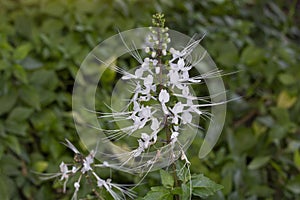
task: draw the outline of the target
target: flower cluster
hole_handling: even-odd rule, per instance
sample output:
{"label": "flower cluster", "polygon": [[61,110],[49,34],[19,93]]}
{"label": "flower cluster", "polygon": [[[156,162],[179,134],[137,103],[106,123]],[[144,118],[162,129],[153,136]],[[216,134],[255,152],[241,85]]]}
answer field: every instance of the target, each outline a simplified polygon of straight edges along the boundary
{"label": "flower cluster", "polygon": [[[200,41],[198,40],[193,42],[182,50],[178,50],[172,47],[168,49],[168,45],[171,41],[169,36],[167,27],[150,27],[151,33],[147,38],[145,52],[149,57],[144,58],[143,63],[131,73],[127,72],[123,72],[122,81],[129,81],[134,88],[125,112],[111,114],[112,116],[121,118],[132,121],[132,125],[119,129],[123,134],[120,138],[126,136],[130,136],[137,131],[141,131],[140,137],[137,141],[139,146],[131,151],[129,157],[122,165],[139,156],[151,147],[157,144],[158,138],[163,129],[168,132],[166,144],[170,144],[174,147],[176,142],[180,146],[182,146],[178,140],[182,126],[188,126],[201,128],[193,122],[193,116],[208,115],[205,111],[199,110],[203,105],[198,104],[199,98],[194,95],[191,85],[202,83],[203,76],[196,76],[192,77],[190,72],[196,63],[187,62],[187,58]],[[144,131],[149,124],[151,130]],[[185,157],[183,150],[179,152]],[[108,117],[104,115],[98,118]],[[116,139],[116,137],[107,137]],[[115,130],[112,130],[114,135]],[[197,63],[201,61],[202,57]],[[172,157],[176,157],[174,154]]]}
{"label": "flower cluster", "polygon": [[[97,188],[93,191],[98,198],[102,199],[97,191],[103,189],[105,190],[116,200],[126,199],[125,195],[133,199],[135,196],[135,194],[127,188],[127,185],[112,183],[110,178],[106,180],[103,179],[96,173],[95,168],[103,168],[103,167],[107,168],[111,167],[107,162],[103,162],[103,164],[94,164],[94,160],[96,151],[92,151],[85,157],[81,154],[73,144],[66,139],[66,143],[64,143],[67,147],[71,149],[75,154],[74,163],[67,164],[62,161],[59,167],[61,172],[56,173],[46,174],[42,174],[42,179],[49,179],[57,177],[60,177],[60,181],[64,181],[63,187],[63,191],[65,194],[66,190],[67,182],[69,181],[70,177],[74,177],[79,174],[79,178],[74,183],[74,193],[71,200],[76,200],[80,186],[81,180],[85,177],[88,183],[96,182]],[[93,187],[93,185],[90,186]]]}

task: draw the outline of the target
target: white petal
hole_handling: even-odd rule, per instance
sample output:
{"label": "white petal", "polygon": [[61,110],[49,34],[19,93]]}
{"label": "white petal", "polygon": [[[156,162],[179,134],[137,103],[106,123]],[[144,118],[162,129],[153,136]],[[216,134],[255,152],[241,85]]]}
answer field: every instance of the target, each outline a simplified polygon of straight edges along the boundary
{"label": "white petal", "polygon": [[141,78],[143,76],[143,72],[144,72],[142,68],[139,68],[135,70],[135,75],[137,78]]}
{"label": "white petal", "polygon": [[153,81],[153,76],[149,74],[144,80],[144,85],[152,85]]}
{"label": "white petal", "polygon": [[178,83],[179,77],[179,75],[177,71],[175,71],[171,70],[169,73],[170,78],[170,82],[173,84],[174,84]]}
{"label": "white petal", "polygon": [[181,113],[183,111],[183,107],[184,107],[182,103],[181,102],[177,102],[174,106],[172,110],[173,113],[176,114]]}
{"label": "white petal", "polygon": [[158,74],[160,73],[160,67],[155,67],[155,73]]}
{"label": "white petal", "polygon": [[168,115],[169,113],[169,112],[166,105],[163,103],[162,102],[162,107],[164,114]]}
{"label": "white petal", "polygon": [[162,89],[159,95],[159,100],[161,103],[165,103],[169,102],[170,96],[168,92],[164,89]]}
{"label": "white petal", "polygon": [[191,116],[190,112],[186,111],[182,114],[183,124],[191,123],[192,119],[192,114]]}
{"label": "white petal", "polygon": [[182,88],[182,95],[184,96],[188,96],[189,94],[189,88],[190,87],[186,86]]}
{"label": "white petal", "polygon": [[158,129],[159,127],[159,123],[157,119],[158,118],[153,118],[152,121],[151,127],[150,128],[154,131]]}
{"label": "white petal", "polygon": [[184,59],[180,58],[179,57],[178,64],[177,62],[179,69],[183,69],[185,64]]}

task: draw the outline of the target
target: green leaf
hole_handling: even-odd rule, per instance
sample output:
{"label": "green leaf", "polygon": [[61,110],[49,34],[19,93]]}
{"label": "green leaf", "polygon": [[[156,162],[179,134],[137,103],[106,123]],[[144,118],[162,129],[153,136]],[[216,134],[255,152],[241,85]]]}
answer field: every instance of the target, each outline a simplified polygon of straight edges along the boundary
{"label": "green leaf", "polygon": [[258,169],[266,164],[270,161],[271,157],[269,156],[265,156],[261,157],[257,157],[252,160],[248,166],[248,169],[253,170],[254,170]]}
{"label": "green leaf", "polygon": [[173,200],[173,196],[168,189],[167,189],[163,187],[152,187],[150,192],[148,192],[146,196],[142,199],[147,200]]}
{"label": "green leaf", "polygon": [[8,178],[4,177],[4,175],[0,175],[0,196],[2,200],[9,200],[9,194],[8,190],[9,191],[7,187],[7,183],[4,181]]}
{"label": "green leaf", "polygon": [[0,115],[1,115],[11,110],[11,109],[15,104],[17,100],[17,93],[13,90],[12,89],[9,93],[2,96],[0,96]]}
{"label": "green leaf", "polygon": [[221,45],[219,48],[221,48],[219,56],[217,56],[217,61],[222,65],[233,67],[235,65],[236,65],[239,59],[238,55],[238,51],[236,47],[233,42],[226,42],[226,43]]}
{"label": "green leaf", "polygon": [[191,195],[190,192],[190,186],[186,184],[182,184],[181,186],[182,192],[182,200],[189,200]]}
{"label": "green leaf", "polygon": [[198,174],[200,175],[193,176],[192,179],[192,184],[193,192],[192,190],[193,195],[198,196],[202,198],[205,198],[209,196],[213,195],[218,191],[224,188],[223,187],[223,186],[219,184],[218,184],[206,177],[202,174]]}
{"label": "green leaf", "polygon": [[297,168],[300,170],[300,155],[299,150],[298,150],[294,152],[294,162]]}
{"label": "green leaf", "polygon": [[26,72],[22,66],[18,64],[15,64],[14,67],[14,69],[13,73],[16,78],[23,83],[27,84],[28,82],[27,76]]}
{"label": "green leaf", "polygon": [[5,142],[8,147],[13,150],[16,154],[20,155],[21,153],[21,147],[17,137],[12,135],[8,135],[5,139]]}
{"label": "green leaf", "polygon": [[42,172],[46,170],[48,166],[48,162],[44,161],[38,161],[34,163],[33,166],[34,170],[37,172]]}
{"label": "green leaf", "polygon": [[25,86],[21,88],[20,93],[20,98],[26,103],[30,106],[36,109],[36,110],[40,110],[41,106],[40,105],[40,100],[39,96],[37,92],[34,87],[29,86]]}
{"label": "green leaf", "polygon": [[295,194],[298,194],[299,196],[300,192],[300,177],[299,175],[295,177],[287,182],[286,187],[289,190]]}
{"label": "green leaf", "polygon": [[164,170],[160,170],[161,181],[162,181],[163,186],[168,187],[173,187],[174,183],[174,179],[173,176],[166,171]]}
{"label": "green leaf", "polygon": [[243,51],[241,57],[241,62],[246,64],[247,65],[253,65],[257,64],[263,60],[264,58],[264,51],[256,46],[250,45],[251,46],[247,46]]}
{"label": "green leaf", "polygon": [[26,135],[27,127],[28,129],[28,124],[25,122],[20,122],[8,120],[5,123],[5,128],[6,132],[8,132],[18,135],[24,136]]}
{"label": "green leaf", "polygon": [[280,82],[284,84],[285,85],[290,85],[296,83],[296,81],[295,77],[287,73],[281,73],[283,74],[279,74],[278,78]]}
{"label": "green leaf", "polygon": [[26,58],[22,60],[20,64],[26,69],[28,70],[32,70],[40,68],[43,66],[43,63],[38,60],[35,58],[29,57],[30,56],[26,57]]}
{"label": "green leaf", "polygon": [[285,108],[287,109],[293,106],[296,101],[297,101],[297,97],[295,96],[291,96],[287,91],[283,90],[279,95],[277,101],[277,107],[281,108]]}
{"label": "green leaf", "polygon": [[55,90],[57,87],[59,83],[59,81],[55,72],[56,71],[53,71],[41,69],[36,71],[31,75],[29,80],[30,82],[31,83],[42,88],[47,89],[51,91]]}
{"label": "green leaf", "polygon": [[274,191],[274,190],[269,187],[270,186],[262,185],[252,185],[250,189],[247,191],[247,195],[255,195],[259,197],[268,197],[275,192]]}
{"label": "green leaf", "polygon": [[26,44],[21,45],[16,48],[14,52],[13,58],[17,60],[21,60],[25,58],[28,54],[32,48],[31,44],[30,43],[26,43]]}
{"label": "green leaf", "polygon": [[18,122],[25,120],[33,113],[33,109],[25,107],[17,107],[13,109],[9,115],[7,120],[11,121],[15,121]]}

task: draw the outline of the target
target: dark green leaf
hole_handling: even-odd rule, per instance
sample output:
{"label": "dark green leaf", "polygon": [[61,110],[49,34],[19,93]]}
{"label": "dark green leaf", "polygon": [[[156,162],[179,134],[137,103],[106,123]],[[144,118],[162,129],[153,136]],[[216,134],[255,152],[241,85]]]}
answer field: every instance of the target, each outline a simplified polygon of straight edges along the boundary
{"label": "dark green leaf", "polygon": [[13,90],[8,93],[9,94],[5,94],[1,96],[0,97],[0,115],[1,115],[9,111],[15,104],[17,100],[17,93]]}
{"label": "dark green leaf", "polygon": [[20,93],[20,98],[26,103],[30,106],[36,109],[36,110],[40,110],[41,106],[40,105],[40,100],[39,95],[34,87],[29,86],[25,86],[21,88]]}
{"label": "dark green leaf", "polygon": [[192,186],[193,190],[192,191],[193,195],[198,196],[202,198],[205,198],[214,194],[218,191],[224,188],[223,187],[223,186],[218,184],[206,177],[202,174],[198,174],[200,175],[193,176],[192,179]]}

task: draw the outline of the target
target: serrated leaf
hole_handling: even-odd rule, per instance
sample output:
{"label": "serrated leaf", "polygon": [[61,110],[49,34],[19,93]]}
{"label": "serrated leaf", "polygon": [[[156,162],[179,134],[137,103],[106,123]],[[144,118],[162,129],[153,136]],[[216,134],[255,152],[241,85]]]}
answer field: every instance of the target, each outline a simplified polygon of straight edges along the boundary
{"label": "serrated leaf", "polygon": [[174,179],[173,176],[166,171],[164,170],[160,170],[161,181],[162,181],[163,186],[168,187],[173,187],[174,183]]}
{"label": "serrated leaf", "polygon": [[213,195],[218,191],[224,188],[222,185],[218,184],[201,174],[197,175],[192,177],[192,181],[193,195],[198,196],[202,198],[205,198],[209,196]]}
{"label": "serrated leaf", "polygon": [[191,195],[190,192],[190,186],[186,184],[182,184],[181,186],[182,192],[182,200],[189,200]]}
{"label": "serrated leaf", "polygon": [[252,160],[248,166],[248,169],[253,170],[254,170],[258,169],[266,164],[270,161],[271,157],[269,156],[265,156],[261,157],[257,157]]}

